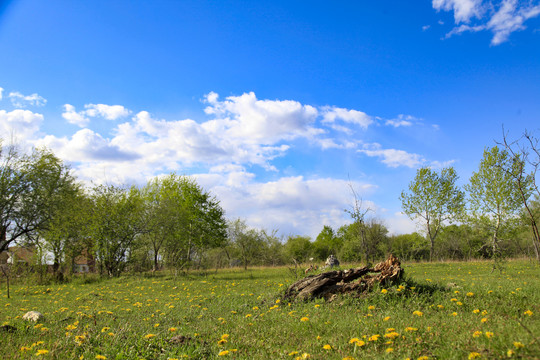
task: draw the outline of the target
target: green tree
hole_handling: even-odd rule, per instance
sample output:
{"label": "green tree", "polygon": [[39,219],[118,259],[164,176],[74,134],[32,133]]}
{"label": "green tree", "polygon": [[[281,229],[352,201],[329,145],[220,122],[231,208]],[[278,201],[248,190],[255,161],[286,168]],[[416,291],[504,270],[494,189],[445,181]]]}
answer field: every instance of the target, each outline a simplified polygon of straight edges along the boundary
{"label": "green tree", "polygon": [[330,254],[338,255],[337,254],[342,245],[342,239],[336,236],[333,229],[329,226],[325,225],[313,243],[313,249],[315,257],[320,260],[326,260]]}
{"label": "green tree", "polygon": [[95,253],[100,265],[100,272],[103,276],[105,270],[110,277],[119,276],[126,266],[130,252],[133,251],[133,246],[142,229],[141,219],[142,201],[137,188],[126,189],[111,185],[106,186],[101,185],[94,188],[91,198],[93,203],[93,210],[89,232],[95,243]]}
{"label": "green tree", "polygon": [[47,230],[53,218],[61,212],[68,192],[76,191],[77,186],[69,168],[51,152],[46,149],[34,149],[30,155],[20,155],[14,146],[3,146],[0,138],[0,251],[4,251],[13,243],[20,239],[28,239],[36,241],[40,232]]}
{"label": "green tree", "polygon": [[419,219],[424,222],[426,234],[430,243],[430,261],[433,260],[436,239],[445,222],[454,220],[463,213],[464,205],[464,194],[456,184],[458,177],[453,167],[443,168],[440,174],[428,167],[424,167],[417,170],[415,178],[409,185],[409,192],[403,191],[400,196],[403,211],[413,220]]}
{"label": "green tree", "polygon": [[299,263],[306,262],[313,254],[313,245],[311,242],[309,237],[296,235],[297,236],[289,236],[286,243],[284,247],[285,253],[288,257]]}
{"label": "green tree", "polygon": [[480,163],[478,171],[473,173],[468,184],[465,187],[469,195],[469,201],[472,221],[487,229],[490,233],[490,243],[492,255],[495,261],[501,254],[500,249],[501,232],[506,231],[511,220],[516,219],[522,205],[520,192],[512,178],[511,173],[504,170],[502,165],[508,163],[509,159],[509,155],[507,151],[501,150],[497,146],[484,149],[483,158]]}
{"label": "green tree", "polygon": [[244,220],[238,219],[229,222],[227,230],[228,232],[228,239],[233,248],[233,252],[238,256],[245,270],[247,270],[248,266],[259,262],[263,256],[264,246],[264,241],[260,232],[253,228],[249,228]]}

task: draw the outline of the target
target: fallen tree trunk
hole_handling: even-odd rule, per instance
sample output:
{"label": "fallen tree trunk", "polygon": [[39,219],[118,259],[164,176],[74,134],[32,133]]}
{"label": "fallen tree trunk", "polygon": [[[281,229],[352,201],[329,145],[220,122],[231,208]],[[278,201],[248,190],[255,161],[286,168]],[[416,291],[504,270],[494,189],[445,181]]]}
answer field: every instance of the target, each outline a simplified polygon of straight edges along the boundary
{"label": "fallen tree trunk", "polygon": [[339,294],[349,294],[354,296],[358,296],[372,289],[375,284],[386,286],[397,282],[402,278],[404,271],[401,267],[400,262],[396,257],[390,255],[386,260],[377,264],[372,268],[368,267],[362,267],[353,269],[332,271],[306,277],[289,286],[284,295],[284,300],[309,300],[315,298],[324,298],[331,301]]}

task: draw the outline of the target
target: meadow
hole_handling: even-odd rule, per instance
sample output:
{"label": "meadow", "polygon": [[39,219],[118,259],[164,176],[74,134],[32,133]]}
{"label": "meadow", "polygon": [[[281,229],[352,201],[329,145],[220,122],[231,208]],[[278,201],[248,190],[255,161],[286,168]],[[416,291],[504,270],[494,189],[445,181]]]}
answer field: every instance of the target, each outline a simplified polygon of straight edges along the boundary
{"label": "meadow", "polygon": [[[492,264],[487,262],[404,263],[405,278],[402,283],[386,288],[377,288],[361,298],[340,298],[330,303],[321,300],[290,303],[282,300],[280,295],[295,279],[293,272],[286,268],[227,269],[216,272],[192,272],[178,276],[168,273],[97,280],[91,276],[79,278],[68,284],[42,286],[27,284],[22,280],[11,286],[11,298],[7,298],[5,279],[0,286],[0,346],[3,359],[274,359],[492,359],[508,358],[540,359],[540,266],[527,260],[512,260],[505,263],[503,272],[491,272]],[[45,319],[36,323],[25,321],[21,316],[31,309],[45,314]]]}

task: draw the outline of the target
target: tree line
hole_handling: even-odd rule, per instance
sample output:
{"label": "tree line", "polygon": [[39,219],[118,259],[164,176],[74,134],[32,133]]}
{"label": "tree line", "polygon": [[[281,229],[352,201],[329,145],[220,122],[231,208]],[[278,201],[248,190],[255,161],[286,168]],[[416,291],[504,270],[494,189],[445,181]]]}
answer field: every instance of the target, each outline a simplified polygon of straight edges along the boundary
{"label": "tree line", "polygon": [[334,229],[326,225],[315,239],[303,235],[278,236],[276,230],[250,228],[243,219],[227,219],[218,199],[200,186],[193,178],[172,173],[151,179],[143,186],[100,185],[85,187],[76,178],[69,167],[47,149],[34,149],[31,154],[22,154],[13,146],[0,146],[0,253],[15,245],[30,245],[37,249],[40,261],[47,254],[51,258],[53,273],[59,279],[72,271],[75,259],[82,254],[95,260],[96,269],[102,276],[117,276],[126,271],[158,270],[164,267],[180,270],[237,266],[273,266],[312,261],[323,261],[332,253],[342,261],[371,262],[391,252],[405,260],[420,260],[490,258],[497,261],[507,256],[528,256],[540,259],[540,240],[537,226],[540,214],[540,197],[536,176],[540,161],[538,140],[528,132],[512,143],[504,136],[503,142],[485,150],[478,168],[463,187],[458,186],[458,176],[453,166],[438,170],[427,167],[418,169],[415,177],[400,196],[403,212],[420,225],[419,231],[411,234],[391,235],[384,223],[366,209],[351,186],[353,206],[345,210],[350,216],[350,223]]}

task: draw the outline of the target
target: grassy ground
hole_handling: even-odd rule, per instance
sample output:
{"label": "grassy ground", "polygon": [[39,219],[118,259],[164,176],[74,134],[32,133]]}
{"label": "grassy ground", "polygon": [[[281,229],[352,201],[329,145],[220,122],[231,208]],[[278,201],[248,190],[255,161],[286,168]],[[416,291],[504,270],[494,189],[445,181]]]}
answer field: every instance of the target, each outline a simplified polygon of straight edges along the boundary
{"label": "grassy ground", "polygon": [[[428,359],[512,358],[540,359],[540,267],[528,261],[506,262],[504,273],[491,272],[491,264],[487,262],[417,264],[404,264],[406,279],[401,285],[375,291],[361,299],[340,299],[328,304],[321,301],[291,304],[279,301],[279,295],[294,280],[292,272],[285,268],[272,269],[232,270],[178,277],[165,274],[152,277],[127,277],[85,284],[81,282],[54,286],[12,286],[11,299],[7,299],[5,281],[0,288],[0,324],[14,326],[16,331],[0,330],[0,346],[3,359],[216,359],[226,358],[247,359],[407,359]],[[30,310],[39,310],[46,318],[36,324],[22,320],[22,315]]]}

